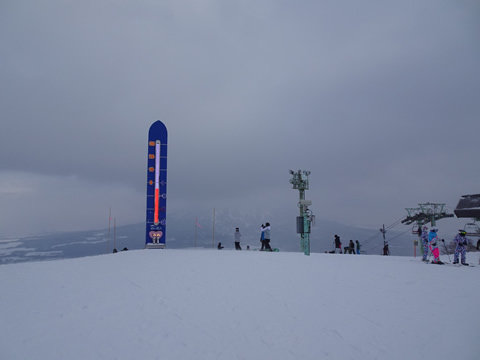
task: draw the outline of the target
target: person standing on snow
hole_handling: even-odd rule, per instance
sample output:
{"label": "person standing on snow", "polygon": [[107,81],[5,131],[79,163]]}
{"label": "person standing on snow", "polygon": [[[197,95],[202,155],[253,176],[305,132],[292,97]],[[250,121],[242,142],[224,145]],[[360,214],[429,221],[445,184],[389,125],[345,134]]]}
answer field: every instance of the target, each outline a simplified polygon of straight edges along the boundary
{"label": "person standing on snow", "polygon": [[235,243],[235,249],[238,250],[242,250],[241,246],[240,245],[240,241],[241,235],[239,231],[239,228],[236,228],[234,235]]}
{"label": "person standing on snow", "polygon": [[437,233],[438,229],[436,227],[432,227],[430,230],[429,237],[428,236],[429,243],[429,247],[434,257],[434,259],[431,263],[439,264],[443,264],[439,257],[440,253],[438,247],[437,248],[438,237]]}
{"label": "person standing on snow", "polygon": [[265,249],[267,251],[273,251],[273,250],[270,245],[270,233],[271,227],[270,229],[270,225],[268,222],[265,224],[265,228],[263,230],[264,237]]}
{"label": "person standing on snow", "polygon": [[383,254],[384,256],[388,256],[390,255],[388,242],[385,242],[383,250]]}
{"label": "person standing on snow", "polygon": [[342,253],[340,237],[336,234],[334,236],[334,241],[335,251],[336,254],[337,250],[338,248],[341,255],[341,253]]}
{"label": "person standing on snow", "polygon": [[261,244],[261,248],[260,251],[263,251],[265,247],[265,236],[264,231],[265,227],[263,223],[261,226],[261,236],[260,240]]}
{"label": "person standing on snow", "polygon": [[428,251],[428,241],[429,233],[428,228],[427,226],[423,226],[423,230],[421,234],[421,236],[423,247],[423,254],[422,261],[427,261]]}
{"label": "person standing on snow", "polygon": [[466,263],[466,252],[469,240],[466,236],[466,231],[462,229],[460,229],[458,234],[455,236],[454,241],[456,243],[456,247],[454,255],[454,259],[453,264],[458,264],[459,260],[459,254],[461,254],[461,261],[462,265],[466,265],[467,266],[470,264]]}
{"label": "person standing on snow", "polygon": [[359,254],[360,254],[360,250],[361,246],[358,240],[355,240],[356,246],[356,253]]}
{"label": "person standing on snow", "polygon": [[352,239],[351,241],[350,239],[348,248],[345,248],[345,254],[346,252],[347,250],[349,254],[355,254],[355,245]]}

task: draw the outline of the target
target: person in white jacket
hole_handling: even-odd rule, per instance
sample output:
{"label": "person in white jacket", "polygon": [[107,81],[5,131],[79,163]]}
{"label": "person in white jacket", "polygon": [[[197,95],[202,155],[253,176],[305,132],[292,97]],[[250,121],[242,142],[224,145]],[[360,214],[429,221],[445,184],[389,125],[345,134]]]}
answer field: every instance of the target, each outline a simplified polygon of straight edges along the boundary
{"label": "person in white jacket", "polygon": [[236,227],[234,235],[235,243],[235,249],[238,250],[242,250],[241,246],[240,245],[241,234],[238,227],[237,229]]}
{"label": "person in white jacket", "polygon": [[270,245],[270,232],[271,228],[269,223],[267,222],[263,228],[262,232],[264,237],[265,252],[266,251],[273,251],[273,250]]}

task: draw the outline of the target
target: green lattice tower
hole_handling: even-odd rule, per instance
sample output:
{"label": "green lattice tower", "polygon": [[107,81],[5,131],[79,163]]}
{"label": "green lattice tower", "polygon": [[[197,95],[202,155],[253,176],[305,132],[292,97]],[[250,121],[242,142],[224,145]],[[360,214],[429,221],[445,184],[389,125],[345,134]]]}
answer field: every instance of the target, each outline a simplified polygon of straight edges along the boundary
{"label": "green lattice tower", "polygon": [[305,199],[305,190],[309,189],[309,185],[308,176],[310,175],[310,171],[303,171],[299,170],[296,172],[290,170],[290,174],[294,176],[290,181],[293,187],[293,189],[297,189],[299,192],[299,201],[298,205],[300,210],[300,216],[298,217],[302,219],[302,224],[299,224],[297,219],[297,232],[299,232],[301,237],[300,246],[305,255],[310,255],[310,239],[309,239],[311,224],[313,217],[312,213],[307,207],[313,203],[310,201]]}

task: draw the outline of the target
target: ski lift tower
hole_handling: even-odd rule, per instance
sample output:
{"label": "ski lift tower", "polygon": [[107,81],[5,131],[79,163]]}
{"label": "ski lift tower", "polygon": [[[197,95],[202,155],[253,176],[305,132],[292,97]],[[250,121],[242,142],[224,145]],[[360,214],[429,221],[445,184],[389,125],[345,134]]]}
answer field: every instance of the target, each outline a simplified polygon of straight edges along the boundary
{"label": "ski lift tower", "polygon": [[436,226],[436,220],[441,220],[439,219],[445,218],[454,217],[454,214],[447,214],[444,208],[446,204],[432,203],[426,203],[424,204],[419,204],[420,207],[423,214],[430,217],[431,227]]}
{"label": "ski lift tower", "polygon": [[402,223],[406,223],[409,225],[415,223],[414,227],[412,227],[412,234],[416,234],[418,237],[418,239],[415,239],[413,243],[414,245],[414,257],[416,257],[416,249],[420,242],[422,233],[422,226],[429,222],[428,218],[423,214],[421,208],[406,208],[408,215],[406,219],[402,220]]}
{"label": "ski lift tower", "polygon": [[311,172],[298,170],[297,172],[290,170],[290,174],[294,177],[289,181],[293,185],[293,189],[299,190],[299,199],[298,206],[300,210],[300,216],[297,217],[297,233],[299,233],[301,237],[301,248],[305,255],[310,255],[310,243],[309,234],[310,236],[311,223],[314,222],[314,216],[308,208],[313,202],[305,199],[305,190],[309,189],[309,184],[308,177]]}
{"label": "ski lift tower", "polygon": [[422,224],[431,223],[431,226],[436,226],[436,221],[443,218],[454,217],[454,214],[449,214],[444,210],[445,204],[433,203],[426,203],[422,204],[418,204],[420,208],[406,208],[408,215],[405,219],[400,222],[409,225],[415,222],[419,225]]}
{"label": "ski lift tower", "polygon": [[[430,221],[424,214],[423,216],[422,209],[420,208],[406,208],[405,210],[407,211],[408,215],[406,219],[402,220],[402,224],[403,223],[411,224],[415,222],[416,223],[416,227],[417,229],[422,227],[422,226]],[[412,227],[412,233],[417,235],[419,236],[422,234],[418,234],[414,227],[413,229]]]}

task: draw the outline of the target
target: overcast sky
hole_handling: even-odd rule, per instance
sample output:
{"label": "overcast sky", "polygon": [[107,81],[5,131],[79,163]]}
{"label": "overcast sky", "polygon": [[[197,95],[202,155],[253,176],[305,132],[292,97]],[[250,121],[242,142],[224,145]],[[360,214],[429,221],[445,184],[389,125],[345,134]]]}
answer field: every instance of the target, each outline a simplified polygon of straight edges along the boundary
{"label": "overcast sky", "polygon": [[462,194],[480,193],[480,5],[476,0],[329,1],[204,0],[67,1],[3,0],[0,4],[0,237],[45,231],[90,229],[107,227],[109,206],[120,225],[145,220],[145,201],[148,127],[157,119],[164,122],[169,132],[168,210],[193,209],[210,213],[213,207],[252,210],[295,209],[299,193],[291,188],[289,170],[311,170],[308,196],[317,217],[359,226],[390,224],[406,214],[405,208],[428,202],[446,203],[451,212]]}

